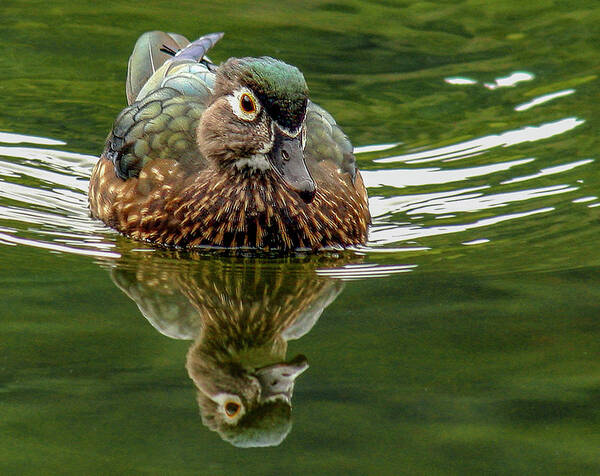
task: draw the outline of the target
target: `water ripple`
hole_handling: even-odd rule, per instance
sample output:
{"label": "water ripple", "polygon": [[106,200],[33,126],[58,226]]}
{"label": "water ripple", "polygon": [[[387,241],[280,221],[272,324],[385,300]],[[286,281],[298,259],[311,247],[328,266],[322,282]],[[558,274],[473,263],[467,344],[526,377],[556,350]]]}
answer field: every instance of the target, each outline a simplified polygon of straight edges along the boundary
{"label": "water ripple", "polygon": [[570,117],[556,121],[545,123],[538,126],[526,126],[520,129],[507,131],[500,134],[490,135],[456,144],[435,149],[406,154],[397,156],[380,158],[375,160],[376,163],[419,163],[468,157],[484,152],[497,147],[506,147],[529,142],[533,142],[549,138],[569,131],[583,124],[584,120],[574,117]]}
{"label": "water ripple", "polygon": [[[490,230],[500,224],[556,212],[563,202],[552,198],[570,194],[569,203],[586,203],[589,207],[598,205],[596,195],[576,196],[581,182],[571,174],[595,161],[590,157],[536,168],[539,158],[506,156],[501,153],[489,154],[493,150],[505,149],[520,144],[548,139],[564,134],[582,125],[584,120],[574,117],[566,118],[533,126],[526,126],[445,146],[393,154],[403,146],[400,142],[366,145],[355,149],[369,193],[373,222],[368,245],[354,250],[359,254],[377,256],[384,252],[397,257],[404,253],[429,253],[432,247],[427,238],[449,236],[477,229],[489,229],[485,237],[455,239],[458,244],[470,246],[493,242],[495,233]],[[55,149],[66,144],[58,140],[0,132],[0,150],[0,245],[43,248],[55,252],[109,258],[117,257],[116,233],[90,217],[87,202],[88,178],[98,157]],[[370,278],[411,271],[416,265],[384,265],[368,263],[320,271],[321,275],[345,279]],[[572,92],[567,90],[535,99],[520,106],[520,111]],[[437,162],[433,167],[411,167],[416,164]],[[382,169],[380,164],[397,164],[401,166]],[[481,156],[488,152],[488,159],[482,163]],[[44,147],[22,146],[23,142]],[[463,167],[455,167],[458,159]],[[497,81],[499,87],[507,81]]]}

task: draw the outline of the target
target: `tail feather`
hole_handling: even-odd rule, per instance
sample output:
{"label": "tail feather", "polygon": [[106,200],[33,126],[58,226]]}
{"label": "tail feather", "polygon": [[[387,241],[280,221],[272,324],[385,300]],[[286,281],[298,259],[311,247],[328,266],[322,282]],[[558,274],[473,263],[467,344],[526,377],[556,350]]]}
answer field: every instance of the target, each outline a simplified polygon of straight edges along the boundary
{"label": "tail feather", "polygon": [[135,100],[139,92],[147,81],[152,75],[158,69],[171,57],[160,50],[163,45],[176,51],[186,47],[190,42],[184,36],[158,31],[147,32],[140,36],[129,59],[126,86],[126,93],[128,104],[132,104]]}
{"label": "tail feather", "polygon": [[218,33],[213,33],[205,35],[186,46],[176,53],[175,57],[175,61],[180,60],[192,60],[197,62],[201,61],[205,54],[210,49],[225,35],[222,31]]}
{"label": "tail feather", "polygon": [[128,104],[132,104],[147,81],[168,59],[173,63],[188,61],[198,62],[203,59],[207,51],[211,48],[223,37],[224,33],[213,33],[205,35],[190,43],[188,39],[181,35],[173,33],[167,33],[159,31],[150,31],[140,36],[129,59],[126,86],[126,93]]}

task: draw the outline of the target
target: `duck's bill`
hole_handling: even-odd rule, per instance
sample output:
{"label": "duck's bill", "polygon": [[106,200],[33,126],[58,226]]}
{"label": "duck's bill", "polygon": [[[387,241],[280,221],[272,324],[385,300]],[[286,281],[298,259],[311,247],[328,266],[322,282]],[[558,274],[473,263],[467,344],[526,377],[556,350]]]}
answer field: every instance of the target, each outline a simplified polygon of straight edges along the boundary
{"label": "duck's bill", "polygon": [[308,363],[306,357],[302,355],[298,355],[289,362],[275,364],[256,370],[255,375],[259,380],[261,387],[261,401],[269,400],[279,398],[289,402],[291,401],[295,379],[308,368]]}
{"label": "duck's bill", "polygon": [[274,144],[272,150],[267,156],[272,167],[292,190],[299,194],[305,203],[309,203],[313,200],[316,190],[316,185],[307,168],[305,163],[303,149],[301,144],[300,135],[294,137],[290,137],[276,129]]}

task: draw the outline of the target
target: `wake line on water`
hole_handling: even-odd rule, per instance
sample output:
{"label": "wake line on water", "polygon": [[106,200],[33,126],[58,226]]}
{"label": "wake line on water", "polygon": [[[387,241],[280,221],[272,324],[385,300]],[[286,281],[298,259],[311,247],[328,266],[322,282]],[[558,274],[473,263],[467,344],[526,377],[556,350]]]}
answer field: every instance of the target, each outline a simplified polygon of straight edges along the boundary
{"label": "wake line on water", "polygon": [[[557,210],[554,206],[536,207],[534,201],[554,195],[575,192],[579,187],[569,184],[558,184],[541,187],[534,186],[537,179],[553,175],[557,176],[594,162],[589,158],[543,168],[532,174],[516,174],[512,177],[498,182],[498,186],[489,184],[466,188],[459,185],[469,180],[487,178],[531,165],[536,159],[531,157],[460,168],[448,168],[443,165],[423,168],[398,168],[371,170],[366,167],[361,172],[370,193],[370,205],[373,221],[368,245],[354,250],[360,254],[427,252],[431,247],[414,241],[434,236],[454,234],[475,229],[484,229],[493,225]],[[54,147],[67,145],[64,141],[2,132],[0,142],[11,146],[0,146],[0,175],[0,226],[0,244],[8,246],[26,246],[46,249],[52,252],[75,254],[104,258],[116,258],[120,256],[114,249],[117,233],[91,218],[87,206],[87,190],[90,173],[98,157],[55,149],[23,146],[29,144]],[[380,155],[370,159],[372,164],[413,164],[437,161],[443,163],[466,159],[498,147],[504,147],[546,139],[570,131],[584,123],[581,119],[570,117],[556,121],[478,138],[448,146],[399,155],[385,156],[401,143],[375,144],[355,148],[355,153]],[[358,279],[412,271],[411,264],[384,268],[354,268],[322,272],[343,274],[345,279]],[[512,206],[518,203],[532,203],[531,210],[511,211],[491,217],[468,219],[468,214],[488,212],[492,209]],[[496,188],[522,182],[533,182],[532,188],[501,192]],[[404,189],[410,187],[417,188],[416,192],[392,195],[377,195],[380,189]],[[420,223],[425,215],[455,222],[443,225]],[[447,190],[428,192],[427,188],[448,185]],[[491,241],[483,239],[464,241],[465,245]],[[571,202],[578,204],[576,196]]]}

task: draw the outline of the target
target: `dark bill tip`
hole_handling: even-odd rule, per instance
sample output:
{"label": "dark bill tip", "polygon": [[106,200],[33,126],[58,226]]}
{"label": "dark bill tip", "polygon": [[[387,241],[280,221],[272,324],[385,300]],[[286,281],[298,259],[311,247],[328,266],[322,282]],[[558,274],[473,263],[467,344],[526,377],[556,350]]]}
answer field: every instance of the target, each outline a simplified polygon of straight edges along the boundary
{"label": "dark bill tip", "polygon": [[299,195],[304,202],[308,204],[312,202],[316,193],[316,187],[313,181],[312,183],[307,183],[306,187],[300,188],[295,188],[295,190]]}

